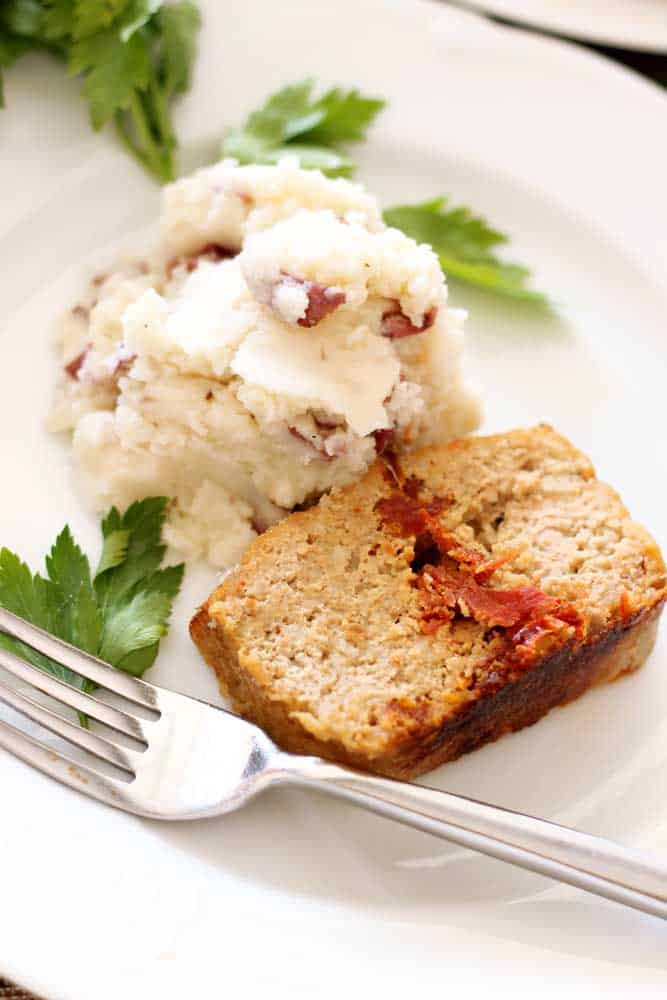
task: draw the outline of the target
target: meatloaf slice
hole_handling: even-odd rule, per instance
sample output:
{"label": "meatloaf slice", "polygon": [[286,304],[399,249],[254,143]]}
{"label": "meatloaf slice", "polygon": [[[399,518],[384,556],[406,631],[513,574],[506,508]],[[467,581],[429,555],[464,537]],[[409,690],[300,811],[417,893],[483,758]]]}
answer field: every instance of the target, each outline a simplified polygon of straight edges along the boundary
{"label": "meatloaf slice", "polygon": [[411,455],[397,464],[378,462],[358,484],[324,497],[315,508],[294,514],[259,538],[193,618],[190,633],[237,709],[290,751],[321,756],[398,778],[412,778],[508,732],[533,723],[553,707],[577,697],[590,686],[638,668],[651,650],[666,591],[665,565],[653,538],[631,518],[615,491],[597,480],[589,460],[550,427],[542,426],[489,437],[473,437]]}

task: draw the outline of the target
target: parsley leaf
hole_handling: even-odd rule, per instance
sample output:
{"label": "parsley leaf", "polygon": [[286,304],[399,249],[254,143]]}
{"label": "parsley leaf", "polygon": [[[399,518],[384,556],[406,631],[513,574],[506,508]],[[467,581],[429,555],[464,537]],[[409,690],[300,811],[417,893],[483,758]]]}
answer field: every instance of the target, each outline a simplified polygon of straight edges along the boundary
{"label": "parsley leaf", "polygon": [[[51,632],[55,632],[55,599],[52,587],[49,582],[39,575],[33,577],[27,565],[8,549],[4,548],[0,550],[0,605],[40,627]],[[80,687],[80,678],[76,679],[70,671],[10,636],[0,631],[0,647],[15,653],[35,666]]]}
{"label": "parsley leaf", "polygon": [[363,141],[367,129],[385,104],[383,100],[363,97],[355,90],[331,89],[318,99],[313,98],[314,80],[308,79],[282,89],[270,97],[260,109],[252,113],[242,127],[229,131],[222,144],[222,155],[234,157],[242,163],[274,163],[287,153],[297,157],[301,166],[306,169],[319,169],[331,176],[351,175],[355,164],[337,147],[342,143]]}
{"label": "parsley leaf", "polygon": [[72,34],[75,39],[83,38],[96,32],[109,27],[122,11],[127,7],[129,0],[74,0],[74,7],[73,16],[74,22]]}
{"label": "parsley leaf", "polygon": [[41,22],[43,12],[41,0],[5,0],[2,9],[1,17],[3,25],[8,31],[25,38],[38,38],[40,34]]}
{"label": "parsley leaf", "polygon": [[395,206],[384,211],[384,220],[388,225],[399,229],[419,242],[430,244],[440,261],[441,267],[447,276],[495,293],[520,300],[546,305],[547,301],[543,294],[526,286],[529,270],[518,264],[503,262],[495,253],[495,248],[509,241],[506,236],[490,227],[486,220],[475,215],[466,207],[448,209],[446,197],[418,204]]}
{"label": "parsley leaf", "polygon": [[[7,549],[0,550],[0,605],[65,640],[78,645],[76,638],[80,638],[89,653],[97,650],[93,638],[97,624],[90,612],[90,602],[83,593],[79,607],[78,600],[83,591],[90,591],[90,572],[86,561],[66,528],[58,537],[48,558],[55,573],[55,578],[44,578],[38,574],[33,577],[27,565]],[[86,685],[84,679],[49,658],[7,635],[0,633],[0,646],[14,652],[34,665],[81,689]],[[71,560],[71,570],[66,567]]]}
{"label": "parsley leaf", "polygon": [[[183,564],[160,568],[165,552],[161,537],[167,505],[166,498],[152,497],[132,505],[123,516],[113,507],[102,523],[103,547],[96,575],[92,578],[89,561],[74,540],[68,526],[61,532],[46,558],[46,577],[32,574],[28,566],[7,549],[0,550],[0,605],[40,627],[126,672],[139,676],[153,664],[158,653],[160,639],[167,633],[172,604],[180,589],[184,571]],[[34,665],[87,692],[94,690],[95,685],[0,631],[0,647],[10,650]],[[87,718],[80,716],[81,723],[87,726]]]}
{"label": "parsley leaf", "polygon": [[[104,610],[105,624],[100,655],[122,669],[137,675],[152,665],[157,655],[159,640],[166,632],[172,601],[178,593],[183,577],[183,564],[159,570],[165,551],[160,539],[166,511],[166,499],[157,497],[133,504],[122,518],[114,507],[103,523],[104,547],[95,580],[97,600]],[[125,557],[119,558],[120,546],[125,546]],[[111,558],[112,549],[116,550],[115,558]]]}
{"label": "parsley leaf", "polygon": [[108,570],[119,566],[126,558],[131,533],[129,529],[121,528],[122,521],[116,508],[113,508],[102,524],[103,540],[103,546],[95,577],[100,577]]}
{"label": "parsley leaf", "polygon": [[36,625],[50,631],[54,628],[55,614],[55,603],[53,589],[49,582],[38,574],[33,577],[27,565],[17,556],[4,547],[0,552],[0,604],[6,609],[32,622]]}
{"label": "parsley leaf", "polygon": [[122,41],[128,41],[135,32],[147,25],[153,15],[159,11],[163,4],[163,0],[131,0],[125,12],[119,23],[120,33]]}
{"label": "parsley leaf", "polygon": [[75,0],[45,0],[41,24],[42,36],[46,42],[57,43],[61,41],[74,33],[75,19]]}
{"label": "parsley leaf", "polygon": [[329,146],[342,142],[357,142],[365,140],[365,132],[386,104],[385,100],[363,97],[356,89],[345,91],[339,88],[332,88],[318,101],[316,106],[320,116],[318,121],[300,135],[301,142],[316,143]]}
{"label": "parsley leaf", "polygon": [[161,536],[166,510],[167,500],[163,497],[152,497],[131,505],[122,518],[114,507],[101,524],[104,538],[103,557],[106,546],[114,533],[125,532],[125,557],[104,569],[102,559],[95,578],[95,585],[98,601],[106,612],[126,599],[140,581],[152,576],[158,569],[166,551],[161,542]]}
{"label": "parsley leaf", "polygon": [[163,593],[140,590],[127,602],[116,606],[106,620],[105,635],[100,652],[101,657],[109,662],[119,664],[135,650],[142,650],[149,646],[153,650],[167,629],[166,623],[171,607],[171,599]]}
{"label": "parsley leaf", "polygon": [[192,67],[196,53],[196,38],[200,23],[200,17],[197,7],[191,2],[182,2],[163,7],[158,14],[157,21],[161,35],[161,48],[160,81],[164,94],[169,97],[186,92],[190,84]]}
{"label": "parsley leaf", "polygon": [[136,92],[145,89],[148,83],[150,71],[150,56],[148,38],[137,32],[126,42],[122,41],[117,30],[109,30],[96,33],[75,43],[70,51],[69,70],[72,75],[88,70],[82,89],[89,102],[91,124],[95,130],[99,130],[118,112],[127,109],[132,101],[137,99]]}
{"label": "parsley leaf", "polygon": [[53,586],[53,591],[57,604],[57,619],[53,626],[60,637],[94,655],[99,647],[102,629],[102,619],[95,599],[88,560],[74,540],[67,525],[60,534],[45,561],[49,580]]}

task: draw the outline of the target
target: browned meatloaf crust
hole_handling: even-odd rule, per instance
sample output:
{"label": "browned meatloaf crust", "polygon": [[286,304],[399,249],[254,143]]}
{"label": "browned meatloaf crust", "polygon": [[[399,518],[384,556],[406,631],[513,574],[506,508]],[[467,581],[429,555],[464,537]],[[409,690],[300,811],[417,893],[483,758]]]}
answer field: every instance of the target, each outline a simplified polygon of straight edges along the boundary
{"label": "browned meatloaf crust", "polygon": [[490,437],[471,438],[408,456],[397,467],[378,462],[360,483],[322,498],[318,506],[290,517],[258,539],[191,621],[191,634],[238,711],[261,726],[279,745],[293,752],[315,754],[398,778],[412,778],[504,734],[535,722],[551,708],[580,696],[588,687],[639,667],[651,650],[665,594],[665,567],[658,548],[648,533],[631,519],[614,490],[597,480],[588,459],[549,427],[542,426]]}

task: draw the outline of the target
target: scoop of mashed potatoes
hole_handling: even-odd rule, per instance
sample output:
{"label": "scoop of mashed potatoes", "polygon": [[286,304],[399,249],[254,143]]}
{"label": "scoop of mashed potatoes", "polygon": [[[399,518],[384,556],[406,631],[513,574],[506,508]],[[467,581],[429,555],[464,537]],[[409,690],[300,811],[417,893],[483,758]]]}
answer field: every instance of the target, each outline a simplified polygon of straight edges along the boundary
{"label": "scoop of mashed potatoes", "polygon": [[252,538],[293,509],[360,477],[379,454],[388,449],[399,451],[460,436],[477,426],[479,406],[461,378],[463,312],[448,308],[446,284],[433,250],[384,225],[376,200],[357,184],[302,169],[289,158],[274,166],[240,166],[229,159],[168,186],[164,191],[160,246],[149,261],[129,262],[94,278],[83,300],[67,315],[62,333],[63,377],[49,423],[52,431],[71,431],[78,480],[96,511],[156,493],[173,498],[166,529],[167,540],[189,558],[203,557],[222,569],[234,563]]}

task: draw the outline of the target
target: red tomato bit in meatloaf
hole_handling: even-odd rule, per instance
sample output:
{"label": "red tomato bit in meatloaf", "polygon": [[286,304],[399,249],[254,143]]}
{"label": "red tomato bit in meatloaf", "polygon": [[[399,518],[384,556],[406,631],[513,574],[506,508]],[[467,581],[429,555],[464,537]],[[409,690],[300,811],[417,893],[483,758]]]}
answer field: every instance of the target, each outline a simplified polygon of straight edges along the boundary
{"label": "red tomato bit in meatloaf", "polygon": [[581,618],[572,606],[533,587],[518,587],[507,590],[495,589],[486,585],[497,569],[515,556],[513,551],[495,559],[487,559],[483,553],[465,546],[454,534],[445,531],[437,517],[448,505],[448,500],[438,497],[420,498],[420,482],[413,478],[402,483],[401,487],[376,503],[384,528],[395,534],[415,537],[413,567],[415,574],[415,586],[421,591],[422,631],[429,635],[454,619],[456,615],[472,619],[484,625],[512,630],[514,642],[531,644],[539,633],[562,630],[563,626],[580,626]]}

